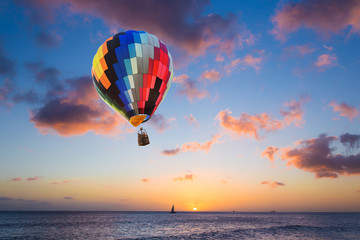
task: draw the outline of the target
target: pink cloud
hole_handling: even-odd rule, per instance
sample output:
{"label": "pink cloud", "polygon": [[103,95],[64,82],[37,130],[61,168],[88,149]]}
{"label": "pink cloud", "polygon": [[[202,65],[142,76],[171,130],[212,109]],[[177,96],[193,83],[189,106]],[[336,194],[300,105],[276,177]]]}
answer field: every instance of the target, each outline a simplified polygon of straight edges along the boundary
{"label": "pink cloud", "polygon": [[334,47],[330,46],[323,45],[324,48],[330,51],[334,50],[333,49],[333,48]]}
{"label": "pink cloud", "polygon": [[260,184],[267,185],[272,188],[275,188],[279,186],[285,186],[285,184],[281,182],[273,181],[262,181],[264,182],[260,182],[262,183]]}
{"label": "pink cloud", "polygon": [[219,142],[219,138],[222,136],[218,134],[212,137],[212,139],[203,143],[195,142],[197,141],[189,142],[182,144],[182,146],[175,149],[165,150],[164,149],[161,153],[164,155],[175,155],[181,152],[185,152],[192,151],[190,152],[202,151],[209,152],[213,145]]}
{"label": "pink cloud", "polygon": [[328,105],[333,107],[333,111],[338,112],[342,117],[346,117],[350,120],[351,120],[359,115],[359,111],[354,107],[350,106],[345,103],[338,104],[334,101],[333,101]]}
{"label": "pink cloud", "polygon": [[302,108],[304,102],[308,100],[303,98],[298,101],[294,100],[284,103],[284,104],[287,109],[281,109],[280,112],[284,119],[279,120],[274,118],[268,113],[264,113],[253,115],[247,113],[243,113],[238,117],[234,117],[230,115],[232,113],[228,110],[220,111],[216,118],[219,122],[220,126],[232,133],[234,133],[239,136],[249,136],[254,138],[258,140],[261,138],[259,133],[263,131],[268,132],[275,131],[284,128],[292,123],[296,126],[300,126],[304,122],[303,118],[304,112]]}
{"label": "pink cloud", "polygon": [[190,125],[193,125],[198,128],[199,126],[199,124],[196,118],[191,114],[188,116],[183,117],[187,120]]}
{"label": "pink cloud", "polygon": [[202,73],[200,78],[203,79],[209,80],[211,82],[216,82],[220,80],[221,76],[221,74],[214,69],[210,70],[206,70],[206,71]]}
{"label": "pink cloud", "polygon": [[150,182],[150,179],[146,178],[144,178],[140,180],[142,181],[140,182],[146,183]]}
{"label": "pink cloud", "polygon": [[154,114],[151,119],[152,120],[148,122],[149,124],[150,125],[154,127],[158,130],[158,132],[162,133],[166,130],[171,128],[171,124],[175,119],[176,118],[172,118],[166,119],[163,115],[159,114]]}
{"label": "pink cloud", "polygon": [[196,176],[190,173],[186,173],[184,177],[177,177],[172,180],[174,181],[193,181]]}
{"label": "pink cloud", "polygon": [[305,0],[303,1],[286,3],[280,10],[276,11],[275,15],[272,19],[272,21],[275,26],[272,32],[278,40],[285,40],[287,34],[296,31],[301,28],[304,27],[312,29],[318,32],[329,33],[337,33],[341,30],[345,29],[347,26],[351,26],[351,32],[355,32],[360,33],[360,2],[357,0],[344,0],[340,1],[336,0]]}
{"label": "pink cloud", "polygon": [[40,179],[43,177],[36,176],[34,177],[29,177],[25,180],[28,181],[35,181]]}
{"label": "pink cloud", "polygon": [[336,56],[327,54],[324,54],[320,55],[314,65],[320,68],[337,65],[337,60]]}
{"label": "pink cloud", "polygon": [[[340,175],[360,175],[360,153],[348,155],[343,155],[335,152],[334,143],[339,143],[339,138],[334,136],[329,136],[322,134],[317,138],[298,141],[294,147],[282,148],[282,159],[287,161],[287,166],[293,166],[308,172],[315,173],[316,178],[336,178]],[[360,139],[360,135],[346,134],[340,136],[340,141],[347,150],[349,152],[356,150],[358,150]]]}
{"label": "pink cloud", "polygon": [[195,99],[202,99],[206,97],[209,97],[209,92],[203,89],[199,89],[196,82],[189,77],[188,75],[184,74],[181,75],[177,77],[174,77],[173,81],[174,83],[178,83],[180,85],[180,89],[176,92],[180,95],[185,95],[191,102]]}
{"label": "pink cloud", "polygon": [[263,60],[263,56],[255,57],[253,55],[249,54],[242,58],[244,59],[238,58],[232,61],[231,62],[229,65],[225,66],[225,69],[229,72],[231,72],[231,70],[239,65],[240,65],[242,70],[244,70],[248,67],[251,67],[257,71],[260,70],[260,65]]}
{"label": "pink cloud", "polygon": [[224,57],[222,55],[218,54],[217,53],[216,60],[218,62],[223,62],[224,61]]}
{"label": "pink cloud", "polygon": [[305,44],[301,45],[297,45],[291,46],[285,48],[285,52],[288,54],[290,53],[294,53],[302,57],[306,55],[308,55],[314,52],[315,50],[315,49],[310,47],[309,44]]}
{"label": "pink cloud", "polygon": [[283,121],[288,125],[292,123],[294,123],[295,126],[299,126],[303,124],[305,122],[303,118],[304,117],[304,113],[303,106],[305,102],[309,101],[309,99],[307,98],[302,98],[298,101],[294,100],[292,100],[289,102],[284,103],[284,105],[287,109],[288,110],[281,109],[280,112],[284,119]]}
{"label": "pink cloud", "polygon": [[266,148],[264,152],[263,151],[261,155],[264,157],[267,157],[272,163],[274,160],[274,156],[278,151],[279,149],[276,147],[270,146]]}
{"label": "pink cloud", "polygon": [[54,181],[50,183],[56,185],[61,184],[76,183],[80,182],[79,181],[65,180],[61,181]]}
{"label": "pink cloud", "polygon": [[8,181],[21,181],[23,179],[20,177],[16,177],[14,178],[13,178],[10,180]]}

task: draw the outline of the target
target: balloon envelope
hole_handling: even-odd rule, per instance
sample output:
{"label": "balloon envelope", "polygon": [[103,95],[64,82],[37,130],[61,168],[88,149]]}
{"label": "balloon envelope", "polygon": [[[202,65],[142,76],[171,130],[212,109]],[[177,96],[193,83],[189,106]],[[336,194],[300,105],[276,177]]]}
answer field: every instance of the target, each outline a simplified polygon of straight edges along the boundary
{"label": "balloon envelope", "polygon": [[129,121],[135,127],[150,119],[159,105],[163,100],[170,86],[173,75],[173,63],[172,58],[165,44],[153,35],[143,31],[135,31],[132,30],[116,34],[105,41],[99,48],[93,60],[92,73],[92,77],[94,85],[101,98],[111,107]]}

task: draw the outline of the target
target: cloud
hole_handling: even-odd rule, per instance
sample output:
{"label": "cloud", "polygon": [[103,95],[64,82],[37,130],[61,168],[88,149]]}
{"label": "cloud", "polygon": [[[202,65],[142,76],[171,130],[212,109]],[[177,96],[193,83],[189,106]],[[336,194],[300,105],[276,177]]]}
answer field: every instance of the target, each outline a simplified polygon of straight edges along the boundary
{"label": "cloud", "polygon": [[293,53],[298,55],[302,57],[303,57],[312,53],[316,50],[315,49],[310,47],[310,44],[304,44],[302,45],[295,45],[287,47],[284,49],[286,54],[288,54]]}
{"label": "cloud", "polygon": [[178,1],[159,0],[155,1],[129,0],[113,0],[103,1],[91,0],[87,1],[77,0],[62,0],[48,1],[36,0],[29,3],[22,1],[17,2],[26,6],[33,5],[33,9],[41,8],[45,13],[49,9],[57,8],[77,14],[87,14],[104,20],[109,27],[120,26],[124,29],[143,29],[151,33],[154,33],[166,42],[171,44],[185,51],[191,55],[198,55],[203,53],[210,47],[217,46],[223,42],[236,40],[236,34],[240,28],[235,14],[228,14],[225,16],[213,13],[204,15],[203,13],[211,2],[207,0],[194,1],[190,0]]}
{"label": "cloud", "polygon": [[323,54],[321,55],[320,55],[314,65],[322,69],[325,67],[337,65],[337,57],[335,55]]}
{"label": "cloud", "polygon": [[272,163],[274,160],[274,156],[278,151],[279,149],[276,147],[270,146],[266,148],[264,152],[263,151],[261,155],[264,157],[267,157]]}
{"label": "cloud", "polygon": [[278,40],[285,40],[288,33],[294,32],[303,27],[308,28],[323,33],[337,33],[349,26],[351,26],[351,32],[360,33],[360,20],[359,16],[360,12],[360,0],[344,0],[340,1],[336,0],[303,0],[305,1],[291,2],[284,5],[281,9],[277,10],[275,15],[271,20],[275,26],[272,32]]}
{"label": "cloud", "polygon": [[196,176],[190,173],[186,173],[184,177],[177,177],[172,180],[174,181],[193,181]]}
{"label": "cloud", "polygon": [[203,79],[209,80],[211,82],[216,82],[220,80],[221,76],[221,74],[214,69],[210,70],[207,70],[201,74],[200,78]]}
{"label": "cloud", "polygon": [[326,46],[324,43],[323,47],[329,51],[332,51],[333,49],[333,47],[331,46]]}
{"label": "cloud", "polygon": [[216,56],[216,62],[223,62],[224,61],[224,57],[222,55],[218,54]]}
{"label": "cloud", "polygon": [[79,181],[65,180],[61,181],[54,181],[50,183],[56,185],[61,184],[76,183],[80,182]]}
{"label": "cloud", "polygon": [[142,181],[140,182],[146,183],[150,182],[150,179],[146,178],[144,178],[140,180]]}
{"label": "cloud", "polygon": [[292,123],[294,123],[295,126],[299,126],[303,124],[305,121],[303,120],[304,114],[303,106],[305,102],[309,101],[309,99],[307,98],[302,98],[298,101],[294,100],[292,100],[289,102],[285,102],[284,105],[287,109],[288,110],[281,109],[280,112],[281,114],[284,118],[284,122],[288,125]]}
{"label": "cloud", "polygon": [[177,77],[174,77],[173,81],[174,83],[178,83],[180,85],[180,89],[178,89],[177,94],[181,95],[185,95],[191,103],[194,99],[202,99],[206,97],[209,97],[209,92],[203,89],[199,89],[197,85],[197,82],[193,80],[186,74],[183,74]]}
{"label": "cloud", "polygon": [[62,39],[61,35],[60,35],[54,31],[40,31],[35,37],[36,43],[41,47],[48,48],[55,47],[59,46],[62,41]]}
{"label": "cloud", "polygon": [[348,148],[352,149],[360,147],[360,135],[346,133],[340,136],[340,142]]}
{"label": "cloud", "polygon": [[239,58],[236,59],[231,61],[231,63],[224,68],[228,71],[226,72],[231,72],[233,68],[238,67],[236,66],[240,65],[242,70],[244,70],[248,67],[252,67],[253,69],[257,71],[260,70],[260,65],[263,60],[262,52],[261,50],[261,55],[257,57],[255,57],[251,54],[246,55],[243,59]]}
{"label": "cloud", "polygon": [[74,200],[74,198],[72,197],[63,197],[63,199],[68,200]]}
{"label": "cloud", "polygon": [[219,138],[222,136],[219,134],[212,136],[212,139],[203,143],[195,142],[197,141],[189,142],[181,145],[183,146],[173,149],[167,150],[163,150],[161,153],[164,155],[175,155],[181,152],[185,152],[192,151],[190,152],[202,151],[209,152],[213,145],[219,142]]}
{"label": "cloud", "polygon": [[0,103],[2,103],[7,106],[10,107],[12,106],[11,97],[11,95],[14,91],[14,86],[11,80],[7,78],[4,81],[3,85],[0,88]]}
{"label": "cloud", "polygon": [[[359,142],[358,138],[360,135],[345,134],[340,136],[340,141],[338,137],[332,136],[327,136],[326,134],[322,134],[317,138],[302,140],[296,143],[294,147],[291,147],[282,149],[282,159],[287,161],[287,166],[293,166],[302,170],[315,173],[316,178],[336,178],[340,175],[356,175],[360,174],[360,153],[357,153],[346,155],[335,153],[336,148],[332,146],[336,143],[342,143],[345,148],[349,151],[359,150],[358,142]],[[355,148],[357,149],[349,149],[349,147]]]}
{"label": "cloud", "polygon": [[8,197],[0,196],[0,202],[5,203],[15,203],[13,202],[22,203],[39,204],[49,204],[49,203],[44,201],[32,200],[20,198],[12,198]]}
{"label": "cloud", "polygon": [[275,188],[279,186],[285,186],[285,184],[281,182],[273,181],[264,181],[260,183],[266,185],[267,185],[272,188]]}
{"label": "cloud", "polygon": [[151,117],[151,121],[149,121],[149,125],[153,126],[154,127],[161,133],[170,128],[171,128],[171,123],[176,119],[174,118],[166,119],[163,115],[159,114],[155,114]]}
{"label": "cloud", "polygon": [[34,177],[29,177],[25,180],[28,181],[35,181],[40,179],[43,177],[36,176]]}
{"label": "cloud", "polygon": [[284,127],[284,122],[274,119],[266,113],[255,115],[250,115],[246,113],[243,113],[237,118],[230,115],[232,113],[228,110],[220,111],[216,118],[220,123],[223,128],[240,136],[249,135],[247,136],[253,137],[260,140],[259,133],[260,130],[270,131],[274,131],[280,129]]}
{"label": "cloud", "polygon": [[345,117],[346,117],[350,120],[351,120],[359,115],[359,111],[354,107],[350,106],[345,103],[338,104],[334,101],[333,101],[328,105],[333,107],[333,111],[338,112],[339,112],[340,116]]}
{"label": "cloud", "polygon": [[[114,113],[102,102],[101,102],[89,76],[84,76],[77,78],[63,80],[62,91],[57,92],[53,98],[48,98],[44,104],[38,108],[31,109],[30,114],[30,120],[42,134],[56,133],[62,136],[68,136],[84,134],[89,131],[93,131],[97,134],[110,135],[115,135],[129,131],[126,120]],[[40,71],[37,81],[46,81],[49,76],[43,75],[44,71]],[[58,76],[57,71],[47,68],[47,72],[51,75]],[[53,95],[49,92],[57,91],[50,88],[47,95]],[[54,83],[57,83],[57,79],[51,78]]]}
{"label": "cloud", "polygon": [[222,127],[230,133],[234,133],[239,136],[247,136],[252,137],[258,140],[261,139],[260,132],[269,132],[278,130],[283,128],[292,123],[296,126],[300,126],[304,122],[303,117],[304,113],[302,109],[305,99],[300,99],[299,101],[293,100],[284,104],[287,109],[281,109],[280,112],[284,119],[280,120],[275,119],[270,114],[264,113],[253,115],[246,113],[242,113],[239,117],[235,117],[231,116],[231,111],[227,110],[223,110],[219,112],[216,118],[219,122],[221,127]]}
{"label": "cloud", "polygon": [[6,76],[9,77],[13,77],[16,73],[15,69],[16,67],[16,63],[12,60],[7,57],[1,43],[0,44],[0,75]]}
{"label": "cloud", "polygon": [[199,126],[199,124],[196,118],[191,114],[188,116],[183,117],[187,120],[190,125],[194,125],[197,129]]}
{"label": "cloud", "polygon": [[13,178],[10,180],[8,181],[21,181],[23,179],[20,177],[16,177],[14,178]]}

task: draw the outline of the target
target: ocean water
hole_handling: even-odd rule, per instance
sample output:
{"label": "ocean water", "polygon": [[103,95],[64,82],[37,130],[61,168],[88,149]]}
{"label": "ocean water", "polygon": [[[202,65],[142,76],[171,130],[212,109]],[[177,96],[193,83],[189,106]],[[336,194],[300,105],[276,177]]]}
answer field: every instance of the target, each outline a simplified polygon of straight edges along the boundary
{"label": "ocean water", "polygon": [[84,239],[88,240],[95,239],[209,239],[301,239],[360,239],[360,213],[236,213],[205,213],[201,212],[191,213],[180,213],[173,214],[162,212],[0,212],[0,239],[24,239],[28,240],[39,239]]}

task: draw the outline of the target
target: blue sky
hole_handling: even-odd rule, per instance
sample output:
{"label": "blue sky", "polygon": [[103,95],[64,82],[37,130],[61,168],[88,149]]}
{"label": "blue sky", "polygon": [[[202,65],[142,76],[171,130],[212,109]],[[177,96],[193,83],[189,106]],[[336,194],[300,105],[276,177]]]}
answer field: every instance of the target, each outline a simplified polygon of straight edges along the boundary
{"label": "blue sky", "polygon": [[[359,211],[360,190],[359,119],[360,114],[359,77],[360,55],[359,43],[360,23],[358,16],[360,12],[359,1],[275,1],[182,1],[156,1],[144,3],[140,1],[84,1],[76,0],[38,1],[19,1],[2,1],[0,5],[0,109],[1,113],[0,176],[0,210],[54,210],[167,210],[174,202],[179,210],[223,210],[264,211],[275,209],[286,211]],[[131,29],[147,31],[159,37],[168,47],[173,57],[175,71],[173,82],[166,97],[151,120],[142,125],[149,133],[151,145],[141,148],[137,146],[136,129],[109,108],[94,92],[91,77],[92,60],[99,46],[115,33]],[[63,113],[57,108],[48,108],[50,101],[68,102],[73,108],[82,105],[101,109],[96,117],[82,116],[66,108]]]}

